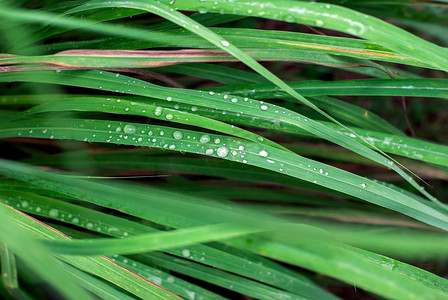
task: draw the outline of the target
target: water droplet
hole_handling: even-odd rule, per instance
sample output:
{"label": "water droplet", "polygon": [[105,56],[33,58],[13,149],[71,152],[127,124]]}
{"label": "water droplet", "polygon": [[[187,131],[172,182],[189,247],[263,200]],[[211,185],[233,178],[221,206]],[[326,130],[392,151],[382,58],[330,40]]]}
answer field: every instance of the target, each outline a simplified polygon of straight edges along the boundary
{"label": "water droplet", "polygon": [[126,124],[124,128],[123,129],[124,132],[129,134],[136,133],[137,129],[135,125],[131,124]]}
{"label": "water droplet", "polygon": [[117,73],[116,75],[115,73],[115,77],[119,77],[121,75]]}
{"label": "water droplet", "polygon": [[322,174],[324,173],[322,168],[321,170],[320,168],[319,173]]}
{"label": "water droplet", "polygon": [[216,94],[212,91],[207,92],[210,94],[208,95],[212,95]]}
{"label": "water droplet", "polygon": [[79,218],[76,217],[74,218],[70,221],[74,224],[78,224],[79,222]]}
{"label": "water droplet", "polygon": [[262,150],[258,152],[259,155],[263,157],[267,157],[268,156],[268,152],[264,150]]}
{"label": "water droplet", "polygon": [[222,40],[221,43],[223,46],[228,47],[230,44],[228,41]]}
{"label": "water droplet", "polygon": [[366,188],[366,184],[364,183],[363,182],[360,186],[362,187],[360,188],[364,188],[362,189]]}
{"label": "water droplet", "polygon": [[201,136],[200,139],[200,143],[204,144],[210,142],[210,138],[211,139],[209,135],[207,134],[205,134]]}
{"label": "water droplet", "polygon": [[22,202],[21,205],[23,208],[27,208],[29,206],[29,202],[25,200],[25,201]]}
{"label": "water droplet", "polygon": [[207,13],[208,9],[204,7],[199,7],[198,10],[198,12],[202,14]]}
{"label": "water droplet", "polygon": [[233,103],[237,103],[238,101],[238,99],[236,98],[232,98],[231,101]]}
{"label": "water droplet", "polygon": [[166,117],[166,119],[171,120],[173,119],[173,115],[171,114],[167,114]]}
{"label": "water droplet", "polygon": [[323,26],[324,24],[325,23],[321,20],[316,20],[316,26]]}
{"label": "water droplet", "polygon": [[215,144],[218,144],[222,141],[218,138],[215,138],[214,141]]}
{"label": "water droplet", "polygon": [[38,207],[34,210],[38,213],[41,212],[41,209],[42,208]]}
{"label": "water droplet", "polygon": [[185,257],[189,257],[190,255],[190,251],[187,249],[183,249],[182,251],[182,255]]}
{"label": "water droplet", "polygon": [[268,106],[266,105],[261,105],[260,108],[262,110],[267,110],[268,108]]}
{"label": "water droplet", "polygon": [[54,218],[58,217],[59,213],[59,210],[57,209],[50,209],[49,212],[49,216]]}
{"label": "water droplet", "polygon": [[110,233],[114,232],[118,232],[120,230],[116,227],[110,227],[107,231]]}
{"label": "water droplet", "polygon": [[163,108],[161,107],[156,107],[154,113],[156,116],[161,116],[163,111]]}
{"label": "water droplet", "polygon": [[216,150],[218,157],[219,157],[223,158],[227,156],[229,152],[229,149],[227,147],[223,146],[221,147]]}
{"label": "water droplet", "polygon": [[183,133],[180,131],[174,131],[173,134],[174,139],[179,140],[183,138]]}
{"label": "water droplet", "polygon": [[245,149],[244,146],[240,145],[238,148],[238,150],[243,151]]}
{"label": "water droplet", "polygon": [[164,131],[160,131],[160,136],[164,136],[165,132],[164,134]]}
{"label": "water droplet", "polygon": [[169,96],[165,99],[168,101],[172,101],[173,99],[173,98]]}
{"label": "water droplet", "polygon": [[189,297],[190,300],[194,300],[195,298],[195,293],[196,292],[187,290],[186,292],[188,297]]}
{"label": "water droplet", "polygon": [[191,110],[194,112],[198,110],[198,107],[194,106],[193,107],[192,105]]}
{"label": "water droplet", "polygon": [[212,155],[214,151],[213,149],[208,149],[204,152],[208,155]]}
{"label": "water droplet", "polygon": [[283,19],[284,19],[284,21],[291,23],[292,23],[296,21],[294,17],[294,16],[287,14],[289,15],[285,15]]}

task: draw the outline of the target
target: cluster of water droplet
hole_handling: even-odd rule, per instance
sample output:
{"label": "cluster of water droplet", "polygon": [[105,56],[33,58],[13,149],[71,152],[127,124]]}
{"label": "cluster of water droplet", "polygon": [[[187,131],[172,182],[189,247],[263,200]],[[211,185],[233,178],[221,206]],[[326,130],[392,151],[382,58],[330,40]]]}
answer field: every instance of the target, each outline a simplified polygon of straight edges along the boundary
{"label": "cluster of water droplet", "polygon": [[51,207],[42,200],[36,201],[36,199],[22,199],[22,196],[18,195],[5,199],[0,199],[4,203],[22,211],[32,214],[49,218],[68,223],[91,230],[105,233],[116,236],[127,236],[127,233],[112,225],[103,223],[86,217],[79,214],[75,214],[66,209]]}
{"label": "cluster of water droplet", "polygon": [[194,286],[188,283],[183,280],[173,276],[170,274],[161,270],[151,267],[147,265],[123,256],[118,255],[114,255],[109,259],[120,265],[155,284],[156,284],[165,288],[168,290],[172,290],[179,287],[176,285],[182,285],[183,287],[187,287],[190,289],[180,289],[178,294],[186,299],[195,300],[200,300],[205,299],[200,295],[196,293]]}

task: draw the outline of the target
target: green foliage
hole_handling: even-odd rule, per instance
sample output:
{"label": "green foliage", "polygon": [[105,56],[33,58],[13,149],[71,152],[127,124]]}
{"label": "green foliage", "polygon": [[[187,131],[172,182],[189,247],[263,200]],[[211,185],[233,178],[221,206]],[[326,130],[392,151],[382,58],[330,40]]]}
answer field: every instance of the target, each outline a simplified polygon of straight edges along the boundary
{"label": "green foliage", "polygon": [[[359,297],[372,294],[391,299],[447,299],[448,293],[447,269],[442,267],[447,251],[448,210],[443,198],[448,177],[448,146],[442,143],[446,125],[448,50],[436,43],[447,42],[443,32],[448,1],[253,1],[249,0],[67,1],[0,1],[0,86],[0,136],[4,155],[0,158],[0,261],[3,283],[0,292],[4,298],[18,299],[60,297],[71,299],[238,299],[335,299],[353,297],[350,285],[361,288]],[[422,266],[427,260],[437,267],[425,270]],[[430,126],[435,128],[432,135],[426,135]],[[43,293],[38,285],[48,286]]]}

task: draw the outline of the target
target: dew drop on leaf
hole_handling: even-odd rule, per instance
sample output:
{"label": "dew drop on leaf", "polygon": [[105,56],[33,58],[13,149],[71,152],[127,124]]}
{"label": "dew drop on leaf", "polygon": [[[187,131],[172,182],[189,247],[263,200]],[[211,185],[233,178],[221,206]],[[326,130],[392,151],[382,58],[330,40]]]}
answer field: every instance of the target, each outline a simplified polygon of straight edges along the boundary
{"label": "dew drop on leaf", "polygon": [[50,209],[49,212],[49,216],[54,218],[58,217],[59,213],[59,210],[57,209]]}
{"label": "dew drop on leaf", "polygon": [[210,138],[211,139],[209,135],[207,134],[205,134],[201,136],[200,139],[200,143],[204,144],[210,142]]}
{"label": "dew drop on leaf", "polygon": [[129,134],[136,133],[137,129],[135,125],[131,124],[126,124],[124,128],[123,129],[124,132]]}
{"label": "dew drop on leaf", "polygon": [[221,147],[216,150],[218,157],[219,157],[223,158],[227,156],[229,152],[229,149],[227,147],[223,146]]}
{"label": "dew drop on leaf", "polygon": [[284,21],[291,23],[296,22],[295,18],[291,15],[287,14],[289,15],[285,15],[283,19],[284,19]]}
{"label": "dew drop on leaf", "polygon": [[268,156],[268,152],[264,150],[262,150],[258,152],[259,155],[263,157],[267,157]]}
{"label": "dew drop on leaf", "polygon": [[173,134],[174,139],[179,140],[183,138],[183,133],[180,131],[174,131]]}
{"label": "dew drop on leaf", "polygon": [[194,300],[195,298],[195,293],[196,292],[187,290],[186,292],[190,300]]}
{"label": "dew drop on leaf", "polygon": [[189,257],[190,255],[190,251],[187,249],[183,249],[182,251],[182,255],[185,257]]}
{"label": "dew drop on leaf", "polygon": [[154,113],[156,116],[161,116],[163,111],[163,108],[161,107],[156,107]]}

